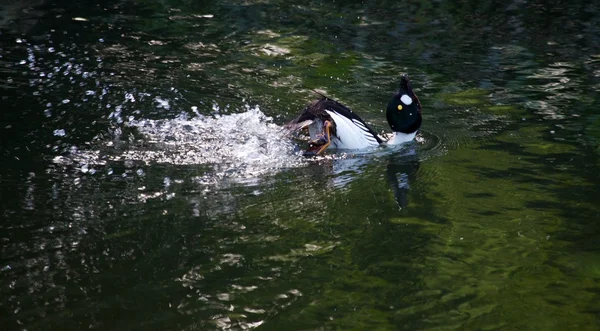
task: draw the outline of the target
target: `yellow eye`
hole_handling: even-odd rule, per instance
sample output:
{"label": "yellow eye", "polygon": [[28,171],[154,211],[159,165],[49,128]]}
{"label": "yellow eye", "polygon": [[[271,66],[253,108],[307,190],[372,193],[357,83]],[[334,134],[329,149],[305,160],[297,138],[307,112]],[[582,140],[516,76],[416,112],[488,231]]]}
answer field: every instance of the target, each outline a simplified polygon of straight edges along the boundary
{"label": "yellow eye", "polygon": [[397,109],[400,111],[403,109],[402,105],[398,105]]}

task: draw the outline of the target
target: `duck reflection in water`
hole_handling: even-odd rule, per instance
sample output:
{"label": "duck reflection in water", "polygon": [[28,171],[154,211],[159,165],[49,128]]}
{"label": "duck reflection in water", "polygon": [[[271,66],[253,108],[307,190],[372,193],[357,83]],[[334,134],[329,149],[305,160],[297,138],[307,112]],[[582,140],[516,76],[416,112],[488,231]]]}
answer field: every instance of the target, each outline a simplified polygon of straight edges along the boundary
{"label": "duck reflection in water", "polygon": [[415,144],[411,144],[411,145],[393,154],[388,156],[388,164],[387,162],[385,177],[393,193],[399,209],[405,209],[408,205],[408,195],[411,184],[415,182],[420,164]]}
{"label": "duck reflection in water", "polygon": [[359,180],[366,173],[372,171],[373,166],[380,171],[385,171],[384,178],[380,185],[388,186],[392,192],[396,203],[399,209],[403,209],[407,207],[409,203],[408,198],[411,187],[416,181],[420,164],[418,152],[419,147],[417,143],[410,143],[400,146],[385,148],[380,150],[375,153],[365,154],[335,154],[331,157],[318,159],[314,159],[315,163],[310,168],[311,173],[319,180],[327,182],[329,189],[343,189],[354,181]]}

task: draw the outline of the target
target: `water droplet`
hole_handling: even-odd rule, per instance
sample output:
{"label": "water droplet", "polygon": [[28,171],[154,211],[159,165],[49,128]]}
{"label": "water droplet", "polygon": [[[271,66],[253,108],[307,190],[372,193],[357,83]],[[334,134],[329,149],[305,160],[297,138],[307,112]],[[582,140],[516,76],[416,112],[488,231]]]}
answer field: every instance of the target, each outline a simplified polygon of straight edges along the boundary
{"label": "water droplet", "polygon": [[156,98],[155,96],[155,101],[158,103],[157,108],[163,108],[169,110],[170,108],[169,101],[157,96]]}
{"label": "water droplet", "polygon": [[65,99],[63,100],[62,101],[63,104],[67,104],[71,101],[69,99]]}
{"label": "water droplet", "polygon": [[54,136],[59,136],[61,137],[66,135],[66,133],[64,129],[58,129],[53,131]]}

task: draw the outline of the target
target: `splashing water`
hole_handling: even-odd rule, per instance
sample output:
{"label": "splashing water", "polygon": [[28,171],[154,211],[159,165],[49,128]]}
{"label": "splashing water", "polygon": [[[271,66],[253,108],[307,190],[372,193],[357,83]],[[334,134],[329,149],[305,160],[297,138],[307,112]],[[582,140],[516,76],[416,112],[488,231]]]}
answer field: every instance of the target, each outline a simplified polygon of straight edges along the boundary
{"label": "splashing water", "polygon": [[294,152],[295,146],[286,135],[283,128],[273,123],[271,118],[263,114],[257,105],[253,109],[246,105],[246,111],[239,114],[217,115],[213,117],[201,116],[190,119],[185,113],[172,120],[151,120],[145,119],[128,121],[127,125],[135,128],[142,134],[147,145],[142,148],[131,149],[123,154],[124,158],[133,160],[184,165],[197,164],[207,164],[232,177],[241,177],[256,176],[279,169],[295,167],[303,163],[302,159],[297,152]]}
{"label": "splashing water", "polygon": [[[89,165],[104,165],[108,162],[125,162],[138,161],[146,164],[161,163],[180,165],[203,165],[210,166],[211,170],[195,180],[199,184],[215,184],[224,179],[230,179],[247,182],[257,180],[259,176],[274,173],[280,170],[304,165],[306,161],[302,158],[295,145],[286,133],[285,129],[273,123],[271,118],[262,113],[259,107],[246,106],[245,112],[234,114],[207,116],[199,115],[191,119],[184,112],[174,119],[163,120],[139,119],[131,118],[122,124],[126,127],[132,128],[138,133],[135,140],[123,148],[117,149],[118,153],[113,153],[109,150],[85,151],[73,149],[67,163],[78,163],[81,167]],[[117,144],[109,140],[104,146],[111,148]],[[65,163],[65,159],[61,157],[54,163]]]}
{"label": "splashing water", "polygon": [[[84,50],[82,55],[76,47],[62,44],[50,47],[27,44],[26,50],[28,58],[17,63],[28,67],[32,79],[25,81],[40,94],[53,95],[58,88],[67,84],[72,87],[69,98],[44,100],[40,106],[51,123],[58,126],[51,132],[55,143],[51,151],[62,153],[53,159],[55,164],[72,165],[87,175],[105,166],[110,167],[110,162],[143,163],[165,163],[177,165],[203,165],[212,168],[198,181],[202,183],[214,183],[226,178],[246,180],[305,164],[304,160],[295,150],[295,146],[282,127],[277,125],[256,106],[246,105],[235,114],[219,114],[218,104],[213,103],[212,108],[215,114],[211,116],[202,116],[196,107],[192,107],[195,118],[184,112],[173,119],[162,120],[144,119],[140,109],[155,109],[161,114],[177,112],[181,96],[176,88],[160,89],[160,95],[154,90],[122,89],[119,84],[113,84],[114,73],[104,68],[102,57],[92,58]],[[76,126],[64,126],[76,120],[76,109],[97,110],[100,118],[108,120],[111,139],[100,134],[82,145],[77,141],[78,137],[87,137],[81,128]],[[124,131],[134,131],[128,142],[121,140]],[[19,39],[16,43],[27,43],[25,39]],[[69,142],[58,139],[71,138]],[[86,146],[98,146],[91,149]]]}

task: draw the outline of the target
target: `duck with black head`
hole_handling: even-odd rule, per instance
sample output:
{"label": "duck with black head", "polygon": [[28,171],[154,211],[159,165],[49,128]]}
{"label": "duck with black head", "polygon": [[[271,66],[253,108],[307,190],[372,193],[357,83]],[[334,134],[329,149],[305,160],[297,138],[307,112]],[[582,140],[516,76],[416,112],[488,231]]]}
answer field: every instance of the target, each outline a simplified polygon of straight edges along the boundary
{"label": "duck with black head", "polygon": [[363,149],[374,148],[382,144],[395,145],[405,143],[413,140],[422,122],[420,102],[412,88],[408,75],[402,75],[399,89],[388,103],[386,111],[386,117],[392,131],[388,139],[379,135],[373,130],[355,113],[343,104],[324,96],[308,105],[296,119],[288,123],[287,127],[294,131],[308,129],[310,137],[309,146],[303,155],[308,156],[319,155],[327,149],[359,150]]}

